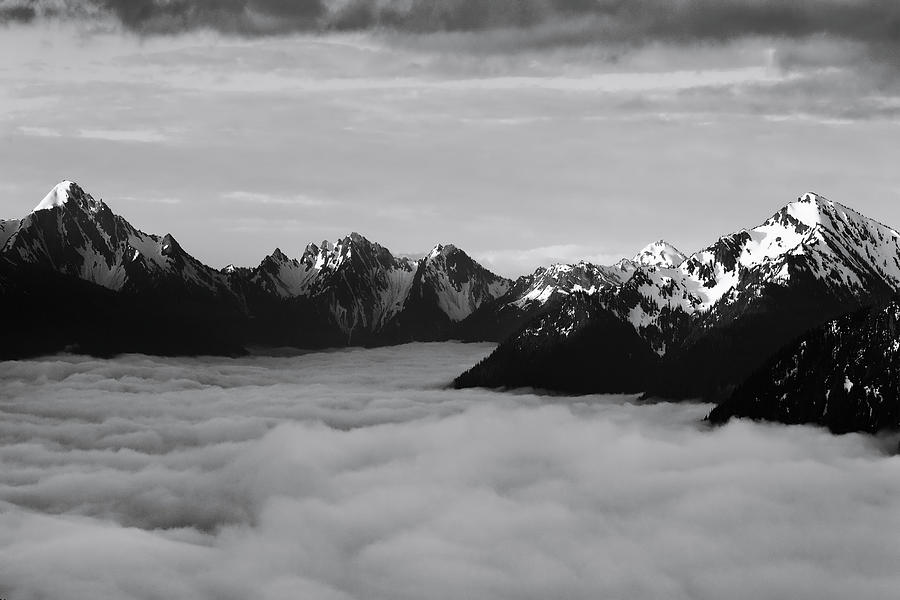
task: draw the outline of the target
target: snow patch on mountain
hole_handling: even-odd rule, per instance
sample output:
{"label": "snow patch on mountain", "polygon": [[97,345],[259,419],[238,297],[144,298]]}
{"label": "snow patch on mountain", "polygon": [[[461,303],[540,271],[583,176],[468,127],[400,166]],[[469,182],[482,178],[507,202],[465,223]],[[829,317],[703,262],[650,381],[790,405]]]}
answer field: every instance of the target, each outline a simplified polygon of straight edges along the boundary
{"label": "snow patch on mountain", "polygon": [[673,268],[678,266],[686,259],[686,255],[664,240],[660,240],[649,244],[645,247],[633,257],[632,261],[641,265]]}
{"label": "snow patch on mountain", "polygon": [[[306,294],[310,283],[320,270],[325,260],[324,253],[320,253],[315,245],[309,244],[302,260],[288,258],[278,247],[263,260],[252,276],[251,280],[270,292],[282,298],[300,297]],[[309,256],[315,257],[309,261]],[[315,254],[312,254],[314,248]]]}
{"label": "snow patch on mountain", "polygon": [[[671,266],[663,264],[640,266],[623,286],[620,296],[632,298],[628,303],[611,301],[621,318],[627,320],[640,332],[656,326],[664,308],[693,314],[733,303],[742,294],[760,294],[765,285],[788,286],[799,269],[811,274],[826,286],[843,289],[853,293],[870,291],[878,286],[900,291],[900,237],[896,231],[863,216],[851,209],[811,192],[784,207],[759,226],[721,237],[712,245]],[[663,346],[656,346],[658,352],[665,353]]]}
{"label": "snow patch on mountain", "polygon": [[73,182],[66,180],[54,186],[37,206],[33,210],[33,212],[55,208],[62,206],[70,199],[70,192]]}
{"label": "snow patch on mountain", "polygon": [[531,277],[531,283],[510,303],[523,309],[536,305],[544,305],[551,301],[575,292],[584,292],[590,294],[620,285],[629,278],[631,273],[626,269],[619,266],[605,267],[582,261],[575,264],[554,264],[547,268],[538,268]]}
{"label": "snow patch on mountain", "polygon": [[2,259],[8,263],[46,268],[118,291],[151,284],[162,280],[177,281],[213,292],[218,292],[227,288],[224,276],[204,265],[183,251],[171,235],[162,238],[137,230],[121,217],[115,214],[100,200],[95,199],[74,182],[63,181],[52,189],[30,214],[24,218],[2,248]]}
{"label": "snow patch on mountain", "polygon": [[405,258],[396,258],[385,248],[354,232],[349,235],[332,243],[324,240],[320,245],[308,244],[299,260],[289,258],[279,248],[264,259],[251,275],[251,281],[265,290],[282,298],[309,298],[323,303],[339,328],[349,336],[355,329],[371,333],[379,330],[401,310],[412,286],[417,263]]}

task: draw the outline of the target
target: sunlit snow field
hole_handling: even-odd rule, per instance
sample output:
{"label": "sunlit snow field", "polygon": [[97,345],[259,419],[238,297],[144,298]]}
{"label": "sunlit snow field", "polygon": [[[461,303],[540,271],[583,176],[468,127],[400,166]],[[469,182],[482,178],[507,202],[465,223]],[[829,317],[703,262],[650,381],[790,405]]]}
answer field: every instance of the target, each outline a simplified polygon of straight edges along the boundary
{"label": "sunlit snow field", "polygon": [[163,359],[135,355],[104,361],[74,355],[0,365],[0,597],[10,600],[41,598],[89,599],[272,598],[391,600],[416,599],[550,599],[897,598],[900,582],[900,458],[893,455],[897,439],[831,435],[823,430],[736,422],[714,430],[699,423],[709,405],[641,404],[634,397],[592,396],[577,399],[446,388],[452,377],[491,351],[489,345],[415,344],[400,347],[237,359]]}

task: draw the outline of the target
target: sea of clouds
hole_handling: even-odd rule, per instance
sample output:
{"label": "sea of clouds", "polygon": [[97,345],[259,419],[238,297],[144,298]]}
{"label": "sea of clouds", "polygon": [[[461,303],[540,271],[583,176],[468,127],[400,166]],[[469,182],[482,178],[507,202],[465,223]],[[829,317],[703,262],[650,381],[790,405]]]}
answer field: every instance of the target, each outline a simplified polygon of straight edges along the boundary
{"label": "sea of clouds", "polygon": [[895,437],[835,436],[819,429],[736,422],[713,430],[700,423],[708,405],[645,403],[623,396],[550,397],[536,394],[447,389],[451,377],[489,352],[489,345],[415,344],[400,347],[233,359],[166,359],[132,355],[109,361],[71,355],[0,364],[0,597],[7,599],[301,598],[331,600],[622,598],[631,599],[896,598],[900,583],[900,466]]}

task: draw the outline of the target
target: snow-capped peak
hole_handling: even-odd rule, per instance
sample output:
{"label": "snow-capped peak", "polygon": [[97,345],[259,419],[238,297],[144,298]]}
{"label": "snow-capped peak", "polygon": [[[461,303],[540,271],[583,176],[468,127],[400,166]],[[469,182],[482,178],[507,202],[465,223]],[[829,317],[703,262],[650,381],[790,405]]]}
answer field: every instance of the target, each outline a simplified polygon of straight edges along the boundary
{"label": "snow-capped peak", "polygon": [[431,251],[428,256],[428,258],[435,258],[438,256],[442,255],[446,257],[454,253],[458,250],[457,247],[452,244],[437,244]]}
{"label": "snow-capped peak", "polygon": [[826,201],[826,198],[813,191],[808,191],[800,196],[796,202],[803,203],[817,203],[821,201]]}
{"label": "snow-capped peak", "polygon": [[658,266],[668,268],[673,268],[678,266],[686,259],[685,255],[672,245],[663,240],[659,240],[644,247],[632,260],[637,263],[648,266]]}
{"label": "snow-capped peak", "polygon": [[814,192],[807,192],[786,206],[755,230],[772,229],[780,227],[789,229],[791,234],[804,234],[816,228],[827,230],[839,235],[846,227],[859,227],[881,233],[882,236],[897,238],[899,234],[894,230],[875,221],[842,204],[832,201]]}
{"label": "snow-capped peak", "polygon": [[15,232],[2,247],[2,261],[14,266],[37,266],[118,291],[127,289],[132,291],[164,281],[173,282],[218,293],[224,291],[226,283],[221,273],[204,265],[186,253],[171,235],[160,237],[142,232],[116,214],[101,200],[95,199],[74,182],[67,180],[54,186],[32,212],[19,222]]}
{"label": "snow-capped peak", "polygon": [[31,212],[50,209],[63,206],[70,198],[70,191],[74,183],[70,181],[66,180],[57,184]]}
{"label": "snow-capped peak", "polygon": [[72,200],[76,202],[82,208],[90,212],[95,214],[101,211],[104,207],[103,202],[96,200],[75,183],[66,179],[55,186],[31,212],[35,212],[62,207]]}
{"label": "snow-capped peak", "polygon": [[[834,207],[834,203],[814,192],[807,192],[799,197],[796,201],[789,203],[763,225],[774,223],[791,226],[796,229],[812,228],[821,223],[823,210]],[[803,226],[797,228],[797,223]]]}

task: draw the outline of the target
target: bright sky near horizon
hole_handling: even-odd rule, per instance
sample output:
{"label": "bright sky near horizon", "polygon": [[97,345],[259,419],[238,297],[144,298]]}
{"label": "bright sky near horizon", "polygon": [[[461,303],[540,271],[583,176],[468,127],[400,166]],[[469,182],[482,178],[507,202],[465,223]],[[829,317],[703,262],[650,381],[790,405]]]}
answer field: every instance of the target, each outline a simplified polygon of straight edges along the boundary
{"label": "bright sky near horizon", "polygon": [[[693,0],[678,4],[698,10],[637,19],[619,14],[554,14],[519,24],[486,14],[484,26],[411,25],[401,19],[389,27],[374,17],[349,31],[327,26],[331,1],[313,15],[279,14],[273,1],[234,0],[238,17],[203,12],[168,14],[170,4],[140,0],[145,12],[125,12],[121,2],[62,2],[91,9],[27,13],[30,2],[0,1],[0,123],[0,219],[27,214],[58,180],[72,179],[144,231],[173,234],[191,254],[213,266],[254,265],[277,246],[296,258],[308,242],[338,238],[354,230],[398,253],[424,253],[437,243],[454,243],[502,275],[519,275],[547,263],[585,259],[608,264],[662,237],[689,254],[722,234],[757,224],[807,190],[813,190],[896,228],[900,227],[900,175],[896,166],[900,108],[896,34],[875,24],[898,22],[900,10],[877,1],[816,0],[798,1],[791,27],[770,25],[778,3],[755,0],[725,0],[738,17]],[[703,15],[720,19],[721,36],[708,33]]]}

